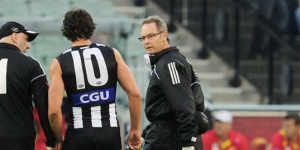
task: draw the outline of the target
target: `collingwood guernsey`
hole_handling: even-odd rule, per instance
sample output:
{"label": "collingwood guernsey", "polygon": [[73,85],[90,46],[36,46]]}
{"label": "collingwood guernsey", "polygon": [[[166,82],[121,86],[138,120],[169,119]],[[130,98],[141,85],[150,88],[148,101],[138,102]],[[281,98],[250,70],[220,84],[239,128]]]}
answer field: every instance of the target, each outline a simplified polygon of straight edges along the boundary
{"label": "collingwood guernsey", "polygon": [[115,58],[113,49],[102,44],[94,43],[87,46],[79,46],[70,48],[57,57],[62,70],[62,76],[67,95],[67,105],[71,107],[68,112],[71,117],[71,121],[68,126],[69,129],[95,128],[110,127],[118,127],[115,102],[117,79],[117,63]]}

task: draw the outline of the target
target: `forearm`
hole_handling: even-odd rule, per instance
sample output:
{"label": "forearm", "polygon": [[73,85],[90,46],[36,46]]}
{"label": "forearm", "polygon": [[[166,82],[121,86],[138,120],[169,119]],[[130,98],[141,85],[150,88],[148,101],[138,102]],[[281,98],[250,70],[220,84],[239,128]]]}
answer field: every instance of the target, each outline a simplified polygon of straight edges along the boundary
{"label": "forearm", "polygon": [[61,107],[65,89],[64,88],[64,84],[62,78],[62,74],[61,69],[59,63],[55,58],[51,63],[49,71],[50,73],[51,82],[48,93],[49,93],[49,102],[49,108],[48,112],[50,124],[53,131],[56,136],[58,141],[62,141],[62,112]]}
{"label": "forearm", "polygon": [[46,85],[46,78],[39,78],[34,82],[32,83],[33,87],[32,89],[34,98],[35,100],[35,104],[40,120],[39,118],[42,127],[45,133],[45,134],[47,141],[47,146],[51,146],[54,147],[55,145],[55,136],[50,126],[48,116],[48,88]]}
{"label": "forearm", "polygon": [[62,141],[63,139],[62,134],[63,136],[62,131],[63,131],[62,122],[62,115],[61,111],[58,111],[58,112],[50,114],[49,117],[50,125],[58,141]]}
{"label": "forearm", "polygon": [[52,87],[50,87],[49,94],[49,111],[48,116],[49,114],[49,119],[50,125],[58,141],[61,141],[62,139],[62,119],[61,102],[63,100],[61,100],[63,96],[61,92],[55,92]]}
{"label": "forearm", "polygon": [[204,96],[202,91],[201,86],[199,83],[196,83],[191,86],[191,87],[193,94],[195,102],[196,108],[197,111],[204,112],[205,108],[204,100]]}
{"label": "forearm", "polygon": [[46,145],[52,147],[54,147],[56,143],[56,141],[55,136],[50,124],[48,117],[48,110],[46,106],[46,108],[42,107],[44,108],[38,107],[40,108],[36,108],[38,109],[38,113],[40,114],[40,121],[46,137]]}
{"label": "forearm", "polygon": [[[177,129],[177,135],[179,135],[179,140],[183,143],[189,144],[191,137],[197,136],[196,135],[197,131],[197,127],[194,118],[196,110],[195,107],[195,103],[193,94],[188,84],[185,84],[186,87],[182,86],[177,86],[177,87],[170,85],[165,84],[165,86],[163,86],[164,93],[174,115],[175,120]],[[182,81],[183,83],[183,79],[182,77]]]}
{"label": "forearm", "polygon": [[128,96],[129,100],[130,117],[131,119],[131,129],[140,129],[141,114],[142,110],[141,106],[142,106],[141,96],[139,94],[137,95],[130,95]]}
{"label": "forearm", "polygon": [[177,127],[177,134],[178,134],[180,139],[179,139],[182,143],[183,145],[188,144],[192,142],[191,139],[192,137],[196,137],[198,128],[194,120],[195,112],[195,107],[193,103],[192,104],[193,100],[187,96],[186,97],[183,101],[182,99],[180,106],[179,104],[172,104],[173,107],[172,107],[175,112],[175,119]]}
{"label": "forearm", "polygon": [[57,140],[60,141],[62,140],[62,111],[61,109],[62,101],[64,93],[64,89],[62,84],[56,84],[58,83],[54,81],[50,86],[49,91],[49,110],[48,115],[50,124],[53,131],[56,136]]}

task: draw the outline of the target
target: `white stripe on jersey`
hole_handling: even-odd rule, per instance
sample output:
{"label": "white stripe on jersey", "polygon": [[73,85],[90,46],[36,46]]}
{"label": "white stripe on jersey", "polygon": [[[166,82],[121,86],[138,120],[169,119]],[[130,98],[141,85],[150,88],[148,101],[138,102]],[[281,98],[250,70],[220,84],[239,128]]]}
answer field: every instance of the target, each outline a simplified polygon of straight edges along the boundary
{"label": "white stripe on jersey", "polygon": [[65,54],[72,51],[72,49],[70,48],[66,50],[61,54]]}
{"label": "white stripe on jersey", "polygon": [[172,62],[168,64],[169,71],[172,82],[173,85],[181,83],[180,82],[180,80],[177,69],[176,70],[175,62]]}
{"label": "white stripe on jersey", "polygon": [[110,119],[109,117],[110,121],[110,127],[118,127],[117,121],[117,117],[115,107],[116,107],[115,104],[109,104],[109,111]]}
{"label": "white stripe on jersey", "polygon": [[81,58],[79,53],[75,51],[72,51],[71,53],[73,60],[74,65],[75,73],[77,88],[79,91],[79,89],[83,89],[85,88],[84,73],[83,75],[82,63]]}
{"label": "white stripe on jersey", "polygon": [[95,44],[98,46],[106,47],[106,45],[105,44],[97,43]]}
{"label": "white stripe on jersey", "polygon": [[43,74],[41,74],[35,77],[31,80],[31,83],[35,80],[41,77],[46,76],[44,69],[39,61],[33,57],[28,55],[25,56],[32,58],[30,59],[32,59],[37,62],[42,70]]}
{"label": "white stripe on jersey", "polygon": [[7,92],[7,80],[6,82],[7,78],[7,65],[8,59],[6,58],[4,59],[0,59],[0,69],[1,67],[0,71],[0,75],[1,79],[0,80],[0,94],[6,94]]}
{"label": "white stripe on jersey", "polygon": [[92,127],[102,127],[101,114],[101,107],[99,106],[93,106],[95,107],[91,107],[91,119]]}
{"label": "white stripe on jersey", "polygon": [[36,61],[39,65],[43,72],[45,75],[45,73],[44,69],[39,61],[35,58],[31,56],[27,56],[29,57]]}
{"label": "white stripe on jersey", "polygon": [[40,74],[42,75],[39,75],[31,80],[31,83],[35,80],[41,77],[46,76],[45,74]]}
{"label": "white stripe on jersey", "polygon": [[83,46],[85,47],[80,47],[80,49],[85,49],[90,47],[88,46]]}
{"label": "white stripe on jersey", "polygon": [[73,115],[74,129],[83,128],[83,122],[82,115],[82,111],[81,107],[72,107]]}

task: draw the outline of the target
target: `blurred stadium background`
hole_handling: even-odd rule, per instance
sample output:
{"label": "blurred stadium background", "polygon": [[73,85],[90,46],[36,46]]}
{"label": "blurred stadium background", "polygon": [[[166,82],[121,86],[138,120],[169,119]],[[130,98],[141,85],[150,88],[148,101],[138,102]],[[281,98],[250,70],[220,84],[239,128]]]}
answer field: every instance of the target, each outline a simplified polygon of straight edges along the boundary
{"label": "blurred stadium background", "polygon": [[[90,12],[97,25],[97,29],[93,37],[93,41],[100,42],[116,48],[120,51],[133,73],[141,92],[145,96],[148,79],[149,68],[145,65],[143,56],[145,52],[141,43],[137,40],[140,30],[140,19],[150,15],[160,15],[169,22],[171,44],[180,48],[185,56],[190,59],[200,79],[205,97],[207,111],[224,110],[232,111],[234,115],[233,128],[246,135],[249,142],[257,137],[263,137],[270,141],[271,135],[281,128],[281,118],[288,112],[300,112],[300,106],[300,66],[298,50],[300,41],[293,14],[290,20],[288,29],[284,32],[283,36],[279,36],[278,31],[271,26],[255,17],[257,7],[253,0],[146,0],[43,0],[0,0],[1,4],[0,15],[0,24],[9,21],[17,21],[23,23],[31,29],[40,32],[40,36],[32,43],[32,49],[29,50],[28,55],[32,55],[40,61],[47,72],[50,61],[71,45],[69,41],[62,37],[60,30],[64,13],[71,8],[83,8]],[[276,52],[275,57],[264,56],[252,59],[248,58],[254,23],[259,20],[264,30],[278,42],[281,48]],[[124,136],[129,124],[127,97],[119,87],[118,94],[118,106],[120,118],[124,125]],[[149,123],[143,116],[142,124],[143,128]],[[291,12],[298,6],[290,5]]]}

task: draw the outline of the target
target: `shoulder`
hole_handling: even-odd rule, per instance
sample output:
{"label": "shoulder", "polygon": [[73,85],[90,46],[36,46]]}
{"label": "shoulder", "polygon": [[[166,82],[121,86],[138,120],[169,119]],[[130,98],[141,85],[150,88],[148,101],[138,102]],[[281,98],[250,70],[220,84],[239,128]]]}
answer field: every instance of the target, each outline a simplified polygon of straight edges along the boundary
{"label": "shoulder", "polygon": [[106,45],[101,43],[93,43],[98,47],[110,47]]}
{"label": "shoulder", "polygon": [[163,55],[161,60],[168,61],[175,61],[182,62],[186,62],[186,60],[184,56],[178,51],[171,51],[169,52],[164,55]]}
{"label": "shoulder", "polygon": [[284,135],[283,137],[284,133],[284,132],[285,131],[281,130],[277,132],[272,136],[272,142],[279,141],[283,140]]}
{"label": "shoulder", "polygon": [[230,131],[230,140],[234,143],[238,145],[243,144],[249,143],[247,141],[247,138],[242,134],[236,131],[232,131],[234,130]]}
{"label": "shoulder", "polygon": [[212,129],[208,131],[203,134],[202,133],[203,144],[206,146],[208,146],[216,142],[217,140],[218,142],[218,139],[214,130]]}
{"label": "shoulder", "polygon": [[66,49],[58,56],[64,55],[71,52],[73,50],[70,48]]}
{"label": "shoulder", "polygon": [[181,56],[178,54],[174,52],[170,52],[172,53],[169,53],[163,56],[162,57],[158,62],[157,64],[161,67],[167,67],[167,68],[171,66],[182,68],[186,68],[188,63],[187,63],[186,59]]}
{"label": "shoulder", "polygon": [[36,66],[36,65],[40,67],[41,67],[41,65],[39,61],[33,57],[28,55],[24,55],[25,57],[25,59],[28,64]]}
{"label": "shoulder", "polygon": [[72,48],[68,48],[64,50],[63,51],[63,52],[59,54],[56,58],[59,60],[60,60],[69,54],[72,50]]}
{"label": "shoulder", "polygon": [[93,43],[95,46],[96,47],[102,50],[109,51],[113,51],[113,48],[107,45],[100,43]]}
{"label": "shoulder", "polygon": [[155,64],[157,64],[157,69],[159,74],[165,72],[173,72],[177,74],[186,75],[190,73],[191,72],[191,68],[188,66],[190,66],[185,58],[180,53],[176,52],[170,52],[161,57],[159,61]]}
{"label": "shoulder", "polygon": [[212,139],[216,136],[215,131],[216,130],[211,129],[213,130],[210,130],[206,132],[202,135],[203,139]]}
{"label": "shoulder", "polygon": [[230,131],[230,136],[235,137],[233,138],[246,139],[246,138],[242,133],[232,130]]}

